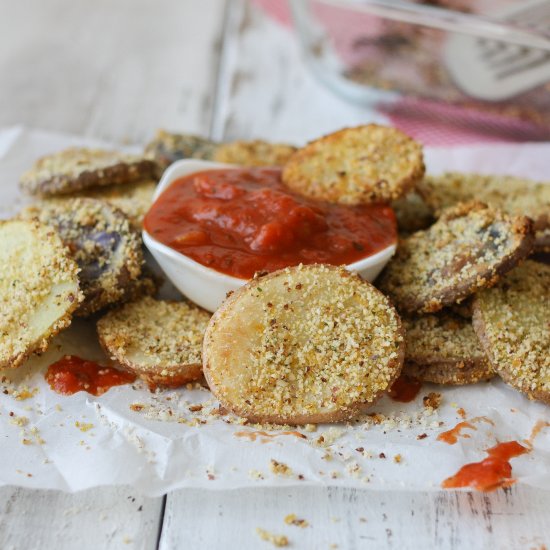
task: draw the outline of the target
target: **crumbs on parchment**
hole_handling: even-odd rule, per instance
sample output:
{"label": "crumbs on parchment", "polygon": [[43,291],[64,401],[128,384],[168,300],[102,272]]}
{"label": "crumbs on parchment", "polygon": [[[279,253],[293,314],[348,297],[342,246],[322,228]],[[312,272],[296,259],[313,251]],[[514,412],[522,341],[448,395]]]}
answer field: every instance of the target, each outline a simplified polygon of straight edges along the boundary
{"label": "crumbs on parchment", "polygon": [[306,528],[310,525],[309,524],[307,520],[302,518],[298,518],[295,513],[291,513],[284,517],[284,522],[289,525],[293,525],[302,528]]}
{"label": "crumbs on parchment", "polygon": [[261,539],[265,541],[270,543],[276,547],[288,547],[290,543],[288,538],[284,535],[279,535],[271,533],[263,528],[256,528],[256,532]]}

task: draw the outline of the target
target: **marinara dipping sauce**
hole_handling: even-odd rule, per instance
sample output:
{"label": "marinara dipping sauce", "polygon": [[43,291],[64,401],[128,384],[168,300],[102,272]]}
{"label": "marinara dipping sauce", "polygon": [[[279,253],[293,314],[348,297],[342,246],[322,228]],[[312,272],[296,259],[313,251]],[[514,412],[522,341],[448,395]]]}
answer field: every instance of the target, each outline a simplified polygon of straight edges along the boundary
{"label": "marinara dipping sauce", "polygon": [[269,271],[300,264],[326,263],[335,265],[350,264],[375,254],[395,242],[397,233],[395,215],[390,206],[379,204],[351,206],[314,201],[293,193],[282,184],[280,168],[231,168],[210,170],[192,174],[176,180],[162,193],[145,217],[144,224],[146,231],[158,241],[180,252],[201,264],[231,276],[246,279],[251,278],[257,271]]}

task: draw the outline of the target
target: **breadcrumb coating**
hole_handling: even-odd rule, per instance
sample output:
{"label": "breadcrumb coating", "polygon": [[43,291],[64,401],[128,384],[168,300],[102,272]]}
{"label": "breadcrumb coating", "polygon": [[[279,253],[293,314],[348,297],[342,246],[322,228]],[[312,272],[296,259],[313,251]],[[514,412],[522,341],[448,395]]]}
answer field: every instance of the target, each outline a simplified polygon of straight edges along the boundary
{"label": "breadcrumb coating", "polygon": [[[156,181],[148,179],[124,184],[95,187],[70,195],[70,198],[85,197],[101,200],[108,203],[122,211],[128,218],[135,229],[142,230],[143,218],[151,206],[154,193],[157,185]],[[61,199],[50,199],[53,200],[63,200]]]}
{"label": "breadcrumb coating", "polygon": [[388,264],[377,284],[380,289],[389,295],[400,311],[411,313],[429,313],[463,300],[478,289],[494,284],[500,276],[512,268],[532,251],[534,239],[531,220],[523,217],[512,217],[492,209],[481,203],[462,203],[445,211],[437,222],[427,230],[420,231],[399,242],[397,253]]}
{"label": "breadcrumb coating", "polygon": [[493,367],[506,382],[525,394],[530,398],[550,403],[550,266],[531,261],[527,261],[509,273],[495,287],[481,291],[475,296],[473,321],[475,330]]}
{"label": "breadcrumb coating", "polygon": [[160,172],[164,171],[169,165],[178,160],[189,158],[208,160],[213,160],[214,154],[218,144],[212,140],[191,134],[178,134],[159,129],[156,134],[153,140],[146,145],[144,152],[145,157],[153,159],[157,164]]}
{"label": "breadcrumb coating", "polygon": [[389,388],[400,372],[403,359],[404,343],[400,319],[387,299],[371,285],[343,268],[323,265],[308,265],[285,269],[253,280],[230,296],[212,318],[205,334],[203,360],[206,379],[213,393],[225,407],[252,421],[292,424],[316,423],[351,418],[370,404]]}
{"label": "breadcrumb coating", "polygon": [[282,178],[285,184],[294,191],[311,198],[343,204],[361,204],[375,202],[388,202],[399,198],[412,188],[423,177],[425,170],[421,145],[397,129],[371,124],[352,128],[344,129],[311,142],[296,152],[284,167]]}
{"label": "breadcrumb coating", "polygon": [[98,321],[97,328],[100,341],[107,353],[124,367],[146,380],[149,384],[174,387],[199,379],[202,375],[202,362],[201,351],[204,333],[210,317],[207,312],[187,302],[160,301],[147,296],[108,313]]}
{"label": "breadcrumb coating", "polygon": [[95,186],[126,183],[154,176],[157,167],[154,162],[135,155],[131,155],[118,152],[99,149],[79,148],[71,148],[43,157],[36,161],[32,168],[20,177],[20,187],[29,194],[47,196],[73,193],[77,191]]}
{"label": "breadcrumb coating", "polygon": [[214,154],[214,161],[253,167],[262,166],[283,166],[297,149],[293,145],[272,143],[261,140],[253,140],[251,141],[237,141],[219,144]]}
{"label": "breadcrumb coating", "polygon": [[81,316],[87,316],[121,300],[132,283],[140,277],[144,261],[139,234],[131,227],[129,221],[121,211],[102,201],[88,198],[75,198],[75,199],[43,201],[27,208],[20,215],[26,219],[36,218],[42,223],[49,225],[58,232],[80,268],[79,279],[85,299],[76,313]]}
{"label": "breadcrumb coating", "polygon": [[18,366],[33,352],[45,351],[52,337],[70,324],[72,312],[76,309],[83,297],[79,289],[77,264],[72,260],[57,233],[50,228],[33,221],[11,220],[0,222],[0,368]]}
{"label": "breadcrumb coating", "polygon": [[528,179],[511,176],[495,175],[483,175],[472,173],[449,172],[439,176],[426,176],[423,181],[418,184],[419,191],[427,203],[438,212],[459,202],[474,200],[478,200],[511,215],[522,215],[530,217],[534,222],[537,250],[544,250],[548,245],[548,231],[550,227],[550,182],[539,182]]}
{"label": "breadcrumb coating", "polygon": [[494,373],[480,345],[473,328],[471,320],[466,319],[446,311],[402,320],[406,331],[406,345],[404,373],[426,382],[454,385],[460,385],[473,383],[493,377]]}

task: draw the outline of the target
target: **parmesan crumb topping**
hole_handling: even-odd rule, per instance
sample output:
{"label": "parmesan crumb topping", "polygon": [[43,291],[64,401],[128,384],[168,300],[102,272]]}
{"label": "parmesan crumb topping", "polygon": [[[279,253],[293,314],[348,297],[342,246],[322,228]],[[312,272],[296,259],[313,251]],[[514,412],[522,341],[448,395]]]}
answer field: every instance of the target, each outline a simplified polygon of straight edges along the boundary
{"label": "parmesan crumb topping", "polygon": [[353,416],[389,387],[400,371],[403,352],[403,338],[399,318],[387,299],[369,284],[341,268],[318,265],[289,268],[255,280],[233,294],[213,317],[206,334],[203,354],[207,379],[213,392],[227,408],[253,421],[302,424]]}

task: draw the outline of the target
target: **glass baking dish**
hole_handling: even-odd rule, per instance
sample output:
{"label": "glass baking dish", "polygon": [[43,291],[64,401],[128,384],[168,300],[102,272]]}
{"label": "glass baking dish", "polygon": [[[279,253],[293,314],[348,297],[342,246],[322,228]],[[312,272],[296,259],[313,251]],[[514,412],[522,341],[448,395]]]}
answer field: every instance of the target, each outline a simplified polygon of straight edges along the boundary
{"label": "glass baking dish", "polygon": [[[436,25],[428,18],[412,18],[416,22],[406,22],[400,17],[386,17],[383,2],[372,2],[382,6],[380,10],[363,9],[369,1],[291,0],[293,21],[306,62],[317,77],[338,94],[354,101],[370,104],[384,102],[391,104],[394,99],[406,96],[419,99],[419,108],[449,104],[504,120],[512,120],[536,126],[542,139],[550,137],[550,82],[546,82],[505,100],[489,100],[471,96],[458,86],[451,73],[445,51],[448,40],[458,32],[478,35],[472,39],[482,39],[484,14],[493,14],[525,0],[426,0],[418,2],[422,11],[427,3],[436,16],[450,14],[450,20],[456,19],[452,25]],[[504,28],[503,39],[509,39]],[[387,6],[396,5],[388,0]]]}

